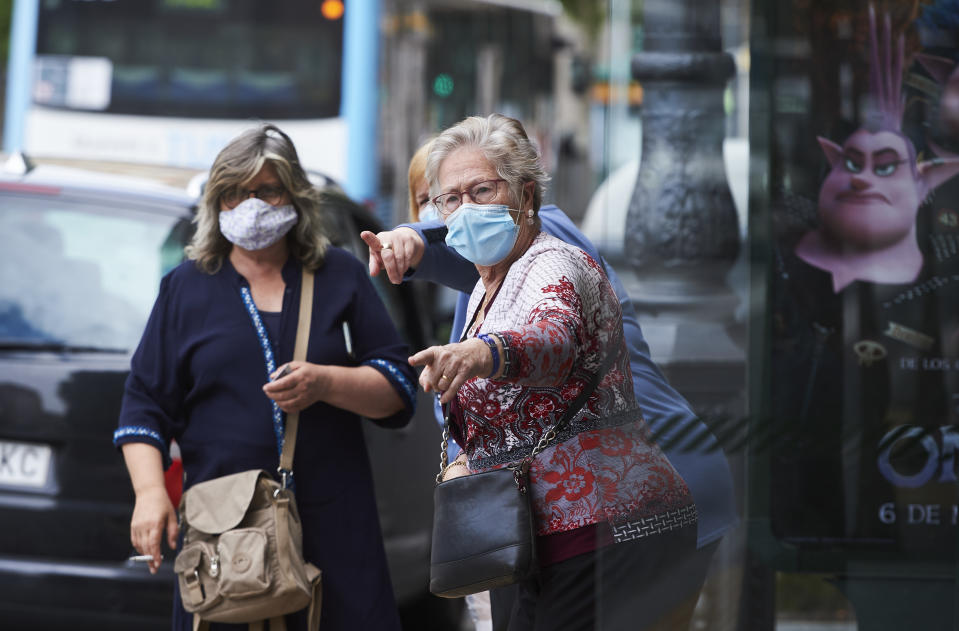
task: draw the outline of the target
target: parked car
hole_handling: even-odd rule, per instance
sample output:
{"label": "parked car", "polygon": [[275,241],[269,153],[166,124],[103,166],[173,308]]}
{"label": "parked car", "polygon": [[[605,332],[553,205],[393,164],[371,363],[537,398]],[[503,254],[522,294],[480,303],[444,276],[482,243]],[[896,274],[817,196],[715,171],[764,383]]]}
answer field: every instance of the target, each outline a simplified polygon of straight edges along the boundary
{"label": "parked car", "polygon": [[[14,629],[168,629],[173,595],[172,553],[156,576],[126,559],[134,552],[128,539],[134,497],[122,458],[111,442],[130,359],[154,301],[161,276],[181,261],[183,248],[192,233],[191,218],[197,197],[178,189],[123,177],[41,165],[21,173],[0,172],[0,577],[0,627]],[[376,482],[378,506],[395,590],[407,628],[454,628],[461,615],[457,604],[432,597],[427,591],[433,478],[438,465],[439,435],[428,396],[421,393],[417,415],[406,429],[385,431],[369,424],[367,439]],[[359,231],[380,229],[366,210],[336,190],[329,210],[334,242],[366,259]],[[377,289],[411,349],[423,348],[426,341],[414,290],[376,280]]]}

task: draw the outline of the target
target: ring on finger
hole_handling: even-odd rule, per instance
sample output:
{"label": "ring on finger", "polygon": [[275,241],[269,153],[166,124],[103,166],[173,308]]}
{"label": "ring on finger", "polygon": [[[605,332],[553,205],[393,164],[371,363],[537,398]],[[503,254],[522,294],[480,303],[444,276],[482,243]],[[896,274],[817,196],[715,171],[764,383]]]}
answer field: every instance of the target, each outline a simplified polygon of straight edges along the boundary
{"label": "ring on finger", "polygon": [[381,249],[384,250],[391,250],[393,246],[391,242],[385,241],[382,244]]}

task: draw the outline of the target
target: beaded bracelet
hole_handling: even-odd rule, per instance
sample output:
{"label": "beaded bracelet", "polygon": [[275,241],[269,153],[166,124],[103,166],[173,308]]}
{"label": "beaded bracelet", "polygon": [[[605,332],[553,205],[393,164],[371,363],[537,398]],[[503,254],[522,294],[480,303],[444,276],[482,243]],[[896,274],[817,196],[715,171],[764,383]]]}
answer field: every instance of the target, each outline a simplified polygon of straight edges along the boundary
{"label": "beaded bracelet", "polygon": [[489,346],[491,352],[493,365],[492,372],[486,377],[489,379],[496,375],[499,369],[500,357],[496,343],[490,335],[485,333],[480,335],[477,337]]}
{"label": "beaded bracelet", "polygon": [[501,376],[502,379],[507,379],[513,376],[511,371],[513,362],[512,359],[512,352],[503,335],[499,333],[492,333],[490,334],[498,339],[503,350],[503,370]]}

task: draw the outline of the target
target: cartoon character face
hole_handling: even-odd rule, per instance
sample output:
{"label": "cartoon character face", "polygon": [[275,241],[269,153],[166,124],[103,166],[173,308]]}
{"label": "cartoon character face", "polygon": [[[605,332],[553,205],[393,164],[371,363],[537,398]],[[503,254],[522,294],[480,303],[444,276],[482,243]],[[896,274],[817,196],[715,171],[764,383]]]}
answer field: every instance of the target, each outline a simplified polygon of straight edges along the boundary
{"label": "cartoon character face", "polygon": [[823,232],[836,241],[860,249],[883,249],[902,240],[912,233],[921,199],[921,191],[916,172],[909,163],[910,152],[903,137],[891,131],[883,130],[874,133],[862,128],[851,135],[841,147],[827,140],[819,139],[832,167],[820,190],[819,209]]}

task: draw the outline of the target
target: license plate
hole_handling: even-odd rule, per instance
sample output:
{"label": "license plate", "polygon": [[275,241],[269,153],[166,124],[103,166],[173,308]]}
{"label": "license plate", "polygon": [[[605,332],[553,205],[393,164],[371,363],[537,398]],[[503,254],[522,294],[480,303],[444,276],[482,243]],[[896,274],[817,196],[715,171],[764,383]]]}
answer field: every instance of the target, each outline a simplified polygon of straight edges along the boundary
{"label": "license plate", "polygon": [[0,441],[0,485],[17,487],[38,488],[44,487],[47,483],[49,474],[52,450],[48,445],[7,441]]}

